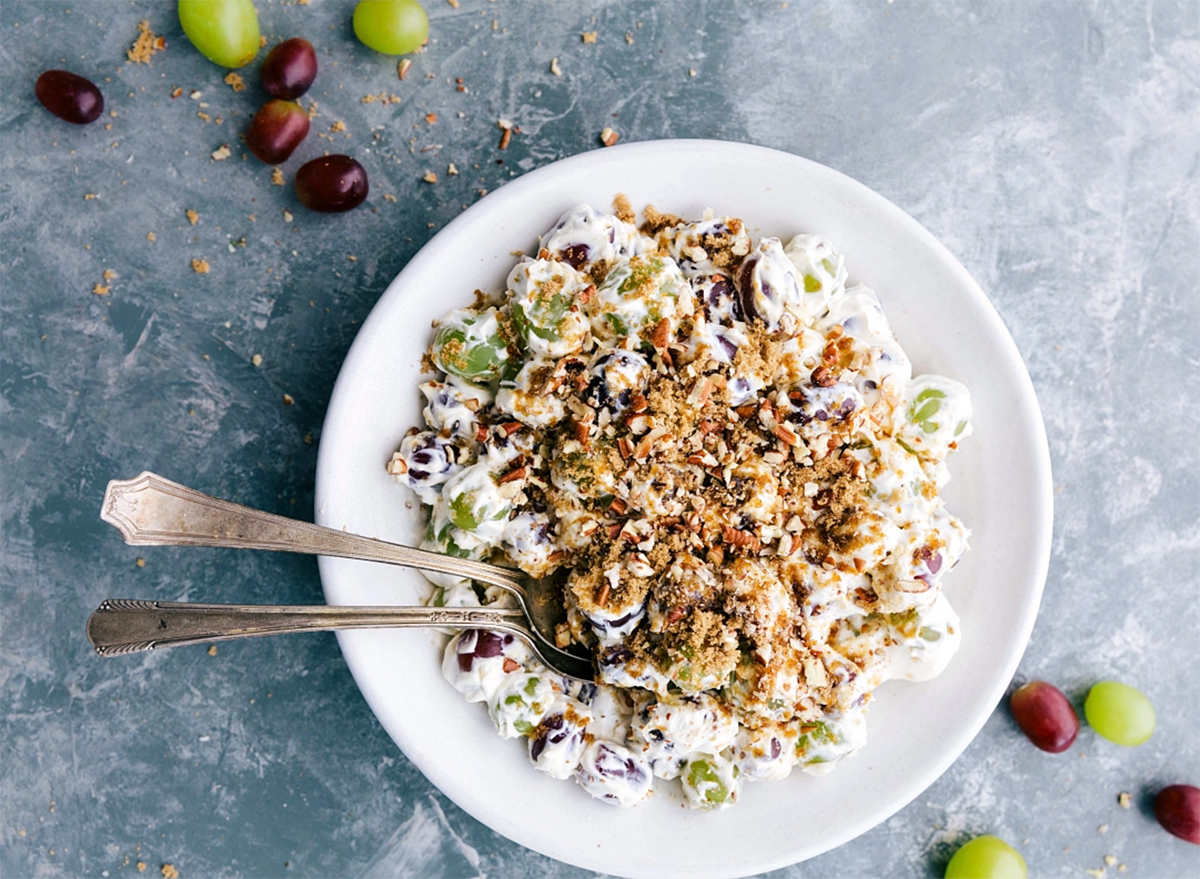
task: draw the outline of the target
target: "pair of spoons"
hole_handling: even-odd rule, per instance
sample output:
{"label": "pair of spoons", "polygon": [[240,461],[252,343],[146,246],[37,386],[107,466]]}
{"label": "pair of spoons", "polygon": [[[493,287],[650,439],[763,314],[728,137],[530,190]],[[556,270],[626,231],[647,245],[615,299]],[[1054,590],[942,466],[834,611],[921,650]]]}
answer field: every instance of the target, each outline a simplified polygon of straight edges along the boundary
{"label": "pair of spoons", "polygon": [[560,589],[550,580],[531,580],[517,570],[426,551],[282,517],[206,495],[146,471],[130,480],[112,480],[107,488],[100,518],[118,528],[127,544],[193,546],[281,551],[381,562],[448,574],[502,588],[516,597],[518,608],[463,607],[459,608],[408,607],[225,605],[118,599],[106,599],[87,621],[87,637],[101,656],[113,656],[172,646],[302,631],[345,629],[433,627],[455,629],[482,628],[509,633],[521,638],[546,667],[567,677],[592,683],[594,674],[591,658],[556,646],[556,628],[565,618]]}

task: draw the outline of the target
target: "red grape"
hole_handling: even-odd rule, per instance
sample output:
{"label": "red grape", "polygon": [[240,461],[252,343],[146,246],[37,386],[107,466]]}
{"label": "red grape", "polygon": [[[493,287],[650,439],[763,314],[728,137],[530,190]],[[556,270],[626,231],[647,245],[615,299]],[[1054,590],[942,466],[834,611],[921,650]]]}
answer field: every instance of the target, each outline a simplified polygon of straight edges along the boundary
{"label": "red grape", "polygon": [[1161,826],[1168,832],[1188,842],[1200,845],[1200,788],[1189,785],[1177,784],[1163,788],[1155,798],[1155,814]]}
{"label": "red grape", "polygon": [[1033,681],[1022,686],[1011,695],[1010,706],[1014,719],[1033,744],[1042,750],[1053,753],[1059,753],[1068,749],[1075,740],[1079,729],[1079,720],[1068,700],[1062,692],[1051,684],[1040,681]]}
{"label": "red grape", "polygon": [[274,47],[265,59],[261,72],[263,87],[274,97],[287,100],[294,100],[308,91],[316,77],[318,68],[317,56],[311,43],[301,38],[292,38]]}
{"label": "red grape", "polygon": [[354,159],[345,155],[335,154],[314,159],[303,165],[295,176],[295,189],[300,200],[306,207],[319,212],[341,212],[350,210],[362,203],[368,194],[369,186],[365,169]]}
{"label": "red grape", "polygon": [[86,124],[92,122],[100,116],[104,108],[104,99],[98,88],[89,80],[64,70],[48,70],[41,74],[35,83],[35,94],[40,103],[55,116],[74,124]]}
{"label": "red grape", "polygon": [[310,125],[307,114],[299,104],[276,99],[270,101],[261,108],[251,122],[246,134],[246,144],[253,154],[267,164],[278,164],[286,161],[308,134]]}

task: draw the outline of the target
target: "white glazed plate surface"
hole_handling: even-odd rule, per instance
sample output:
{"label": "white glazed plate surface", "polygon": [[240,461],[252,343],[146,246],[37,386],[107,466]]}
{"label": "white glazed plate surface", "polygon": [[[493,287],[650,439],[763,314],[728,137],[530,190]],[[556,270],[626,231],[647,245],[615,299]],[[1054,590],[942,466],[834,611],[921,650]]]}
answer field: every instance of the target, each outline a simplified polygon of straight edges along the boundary
{"label": "white glazed plate surface", "polygon": [[[822,778],[795,771],[785,780],[747,784],[733,810],[714,814],[686,810],[674,783],[657,782],[652,800],[632,809],[618,809],[593,799],[575,784],[537,773],[527,759],[524,740],[501,740],[482,705],[467,703],[441,676],[437,635],[418,630],[343,632],[337,636],[354,677],[378,719],[410,760],[455,803],[500,834],[549,856],[589,869],[631,877],[735,877],[774,869],[820,854],[873,828],[921,793],[961,754],[993,710],[1014,673],[1034,623],[1048,564],[1052,511],[1049,455],[1033,388],[1014,343],[988,300],[957,260],[912,218],[870,189],[826,167],[785,153],[747,145],[710,141],[656,141],[588,152],[529,173],[480,201],[437,234],[390,284],[358,334],[338,377],[321,438],[316,491],[316,520],[323,525],[415,546],[425,528],[419,501],[384,472],[386,463],[409,427],[421,424],[420,360],[431,338],[430,321],[473,301],[474,289],[502,289],[517,250],[528,252],[562,213],[582,202],[603,210],[623,191],[639,211],[646,203],[689,218],[707,208],[744,219],[753,238],[823,232],[845,255],[851,280],[875,288],[916,373],[937,373],[964,382],[973,394],[975,432],[949,460],[953,480],[944,492],[948,507],[972,529],[971,551],[944,581],[945,594],[961,617],[963,645],[942,677],[928,683],[890,682],[879,689],[868,715],[868,745]],[[414,604],[422,577],[417,571],[321,557],[320,572],[329,604]]]}

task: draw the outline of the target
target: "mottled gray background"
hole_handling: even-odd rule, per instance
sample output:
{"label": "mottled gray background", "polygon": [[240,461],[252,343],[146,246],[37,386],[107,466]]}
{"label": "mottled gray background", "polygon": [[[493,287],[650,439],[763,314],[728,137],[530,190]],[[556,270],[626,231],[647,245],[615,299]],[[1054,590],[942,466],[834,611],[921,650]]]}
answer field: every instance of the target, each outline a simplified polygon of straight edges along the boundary
{"label": "mottled gray background", "polygon": [[[106,481],[148,469],[267,510],[309,518],[321,422],[342,357],[384,286],[438,227],[516,174],[598,145],[599,130],[612,125],[625,140],[703,136],[758,143],[806,156],[858,178],[918,218],[959,257],[994,301],[1027,361],[1045,413],[1057,488],[1053,559],[1040,618],[1018,678],[1047,677],[1078,698],[1094,680],[1112,676],[1140,686],[1158,706],[1159,730],[1146,746],[1120,750],[1085,729],[1070,753],[1051,757],[1028,745],[1002,707],[951,770],[905,810],[865,836],[775,877],[940,875],[949,851],[970,833],[997,832],[1021,849],[1036,876],[1081,876],[1117,856],[1107,876],[1200,876],[1200,852],[1157,828],[1147,800],[1163,782],[1199,782],[1200,356],[1200,6],[1195,2],[620,3],[429,1],[432,41],[401,83],[394,63],[353,40],[350,2],[258,2],[264,35],[308,37],[321,56],[313,132],[286,168],[288,186],[272,186],[270,169],[245,156],[237,137],[261,101],[256,64],[244,71],[251,89],[235,94],[181,34],[172,3],[8,2],[0,9],[2,330],[3,638],[0,648],[0,868],[5,876],[133,876],[171,862],[183,876],[577,877],[586,874],[503,840],[449,803],[398,751],[361,700],[331,635],[310,635],[99,661],[82,635],[86,615],[104,597],[303,603],[322,600],[314,560],[276,555],[126,547],[97,514]],[[306,214],[290,188],[291,173],[323,149],[352,152],[367,166],[373,189],[365,206],[343,217]],[[36,75],[63,66],[100,83],[112,114],[82,129],[53,119],[32,98]],[[143,17],[169,44],[145,66],[124,61]],[[506,153],[496,151],[500,116],[521,126]],[[226,143],[235,155],[218,164],[209,153]],[[194,274],[191,259],[207,259],[211,274]],[[361,102],[382,91],[400,103]]]}

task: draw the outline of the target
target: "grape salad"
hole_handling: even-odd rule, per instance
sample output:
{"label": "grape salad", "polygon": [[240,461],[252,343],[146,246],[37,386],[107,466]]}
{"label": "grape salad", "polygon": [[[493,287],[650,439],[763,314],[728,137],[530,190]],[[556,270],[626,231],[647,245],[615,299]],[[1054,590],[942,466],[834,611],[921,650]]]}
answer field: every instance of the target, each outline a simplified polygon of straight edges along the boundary
{"label": "grape salad", "polygon": [[[504,287],[444,316],[435,326],[427,364],[436,377],[421,384],[425,423],[405,436],[387,469],[429,508],[425,549],[517,566],[532,578],[558,577],[567,618],[556,634],[559,646],[583,645],[595,657],[596,682],[584,685],[550,673],[512,635],[472,630],[451,637],[442,666],[446,678],[469,702],[483,702],[501,737],[524,738],[532,766],[617,806],[645,801],[657,779],[679,781],[688,806],[716,811],[736,804],[746,781],[782,779],[795,768],[821,775],[864,745],[866,709],[875,688],[889,679],[927,680],[942,672],[960,643],[959,620],[941,590],[942,579],[967,549],[968,529],[946,510],[939,493],[950,477],[944,460],[971,431],[970,394],[960,382],[934,375],[915,375],[872,289],[848,284],[843,255],[818,233],[753,240],[741,220],[712,214],[692,222],[646,207],[641,226],[622,196],[608,214],[583,205],[567,212],[513,268]],[[508,593],[444,575],[428,574],[432,606],[509,605]]]}

